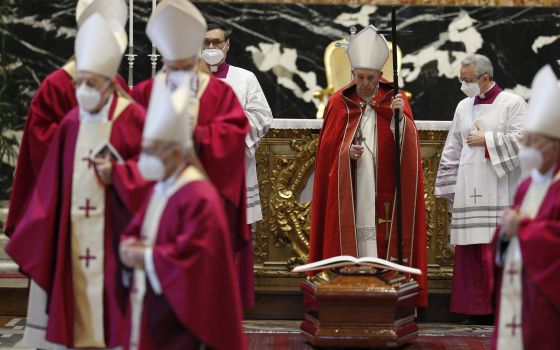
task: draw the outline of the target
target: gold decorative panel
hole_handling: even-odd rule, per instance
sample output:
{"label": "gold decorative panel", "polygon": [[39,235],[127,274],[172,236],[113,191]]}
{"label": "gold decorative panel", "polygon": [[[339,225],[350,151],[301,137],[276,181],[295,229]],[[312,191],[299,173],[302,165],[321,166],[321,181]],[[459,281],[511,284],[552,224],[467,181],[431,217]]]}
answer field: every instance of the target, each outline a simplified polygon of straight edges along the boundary
{"label": "gold decorative panel", "polygon": [[256,276],[279,277],[288,277],[289,267],[296,263],[305,263],[309,249],[310,215],[310,202],[300,203],[300,196],[309,179],[310,175],[314,170],[316,146],[319,130],[291,129],[287,130],[271,129],[261,142],[257,154],[257,167],[263,212],[263,220],[256,224],[256,243],[254,250]]}
{"label": "gold decorative panel", "polygon": [[[309,247],[310,217],[310,202],[301,199],[303,189],[309,195],[310,185],[306,188],[311,175],[314,171],[316,146],[319,130],[305,129],[271,129],[261,143],[257,152],[257,169],[260,181],[261,199],[264,219],[256,225],[255,264],[255,275],[257,279],[257,285],[275,285],[269,278],[282,280],[281,284],[286,284],[287,278],[298,277],[289,273],[289,269],[296,263],[306,262]],[[447,131],[419,131],[423,163],[427,217],[428,253],[428,273],[433,287],[451,279],[452,273],[453,252],[449,244],[448,225],[450,214],[445,200],[437,199],[433,196],[438,164],[446,137]],[[299,283],[299,279],[292,279],[294,283]]]}

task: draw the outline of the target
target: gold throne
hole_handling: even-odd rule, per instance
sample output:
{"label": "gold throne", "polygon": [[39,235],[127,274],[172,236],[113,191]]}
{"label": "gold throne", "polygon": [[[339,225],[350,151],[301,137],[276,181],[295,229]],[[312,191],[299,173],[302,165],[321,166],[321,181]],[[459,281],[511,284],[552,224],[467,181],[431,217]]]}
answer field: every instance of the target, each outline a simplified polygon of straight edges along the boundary
{"label": "gold throne", "polygon": [[[324,57],[324,62],[327,81],[327,87],[315,92],[314,97],[319,100],[319,106],[315,117],[322,120],[325,107],[328,100],[332,93],[345,86],[351,81],[351,65],[346,52],[345,48],[341,46],[347,43],[346,39],[341,39],[330,43],[325,50]],[[389,58],[383,67],[383,79],[389,83],[393,83],[393,68],[392,43],[388,41],[390,52]],[[400,72],[402,61],[402,50],[397,45],[397,62],[399,72]],[[407,97],[410,97],[407,92]]]}

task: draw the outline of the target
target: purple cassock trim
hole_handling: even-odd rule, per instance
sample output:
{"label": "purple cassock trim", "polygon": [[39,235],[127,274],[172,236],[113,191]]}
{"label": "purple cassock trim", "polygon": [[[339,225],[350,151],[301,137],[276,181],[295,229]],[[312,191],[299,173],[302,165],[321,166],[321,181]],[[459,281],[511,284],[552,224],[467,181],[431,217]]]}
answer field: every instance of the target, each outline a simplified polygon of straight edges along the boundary
{"label": "purple cassock trim", "polygon": [[481,104],[492,104],[496,98],[503,90],[499,87],[497,83],[495,83],[493,87],[488,91],[484,94],[484,97],[476,96],[474,101],[474,105]]}
{"label": "purple cassock trim", "polygon": [[221,79],[225,79],[227,76],[229,69],[230,65],[226,63],[223,64],[219,66],[217,71],[213,73],[214,77]]}

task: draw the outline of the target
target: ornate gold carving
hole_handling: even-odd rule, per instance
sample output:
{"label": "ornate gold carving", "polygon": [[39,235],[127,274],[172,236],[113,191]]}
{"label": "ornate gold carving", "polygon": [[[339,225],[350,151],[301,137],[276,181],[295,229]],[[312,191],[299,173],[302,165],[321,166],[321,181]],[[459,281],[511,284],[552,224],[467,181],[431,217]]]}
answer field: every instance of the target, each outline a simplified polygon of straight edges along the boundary
{"label": "ornate gold carving", "polygon": [[304,135],[301,140],[292,140],[289,147],[298,152],[293,159],[285,158],[280,158],[276,167],[272,172],[271,195],[269,205],[270,209],[274,213],[272,222],[270,223],[271,231],[277,238],[279,244],[285,244],[286,239],[291,242],[293,250],[302,261],[306,262],[309,249],[310,216],[311,202],[300,204],[300,195],[314,167],[317,135],[308,136]]}
{"label": "ornate gold carving", "polygon": [[316,146],[319,130],[307,130],[295,129],[289,130],[271,129],[260,145],[256,155],[257,159],[257,166],[263,211],[263,220],[257,224],[256,243],[254,248],[255,262],[255,275],[262,277],[295,277],[295,275],[285,275],[292,267],[306,263],[309,249],[310,215],[311,201],[301,203],[300,196],[307,183],[310,176],[314,169]]}
{"label": "ornate gold carving", "polygon": [[449,245],[448,223],[450,216],[447,206],[447,201],[443,199],[436,199],[434,194],[435,184],[439,162],[445,141],[447,132],[445,131],[419,131],[423,162],[424,185],[426,209],[426,222],[428,249],[428,263],[431,267],[429,273],[430,278],[434,275],[439,274],[441,269],[452,267],[453,253]]}
{"label": "ornate gold carving", "polygon": [[270,164],[269,160],[270,156],[270,146],[266,139],[260,143],[255,156],[256,160],[257,175],[259,182],[259,188],[263,219],[255,224],[253,228],[255,231],[255,243],[253,247],[254,261],[257,264],[262,264],[266,259],[268,252],[268,237],[270,230],[269,220],[265,219],[271,217],[272,215],[269,208],[266,204],[270,201],[270,192],[268,188],[270,185]]}

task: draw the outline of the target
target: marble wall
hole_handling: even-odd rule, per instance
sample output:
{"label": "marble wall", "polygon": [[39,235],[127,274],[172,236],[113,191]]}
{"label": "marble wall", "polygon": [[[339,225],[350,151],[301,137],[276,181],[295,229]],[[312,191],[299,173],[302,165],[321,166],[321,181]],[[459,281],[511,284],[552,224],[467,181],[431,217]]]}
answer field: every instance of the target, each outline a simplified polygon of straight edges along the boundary
{"label": "marble wall", "polygon": [[[542,65],[549,63],[559,72],[557,58],[560,47],[560,9],[555,7],[495,7],[427,6],[407,5],[398,8],[399,29],[411,30],[415,34],[399,43],[405,55],[400,84],[413,94],[412,106],[417,120],[451,120],[456,103],[462,98],[457,78],[460,60],[468,54],[477,52],[489,55],[495,65],[495,79],[503,87],[529,98],[532,77]],[[198,6],[210,21],[227,22],[233,29],[229,62],[255,72],[264,90],[276,118],[314,118],[318,103],[312,94],[326,85],[323,58],[324,49],[331,41],[344,37],[352,24],[361,27],[373,22],[378,28],[388,28],[390,24],[390,7],[381,5],[311,4],[289,3],[246,3],[196,2]],[[60,66],[72,55],[74,38],[76,33],[74,14],[75,0],[46,1],[42,0],[2,0],[0,28],[0,70],[7,79],[2,80],[0,103],[5,101],[11,105],[10,112],[1,118],[10,118],[9,128],[21,129],[29,101],[40,82],[49,72]],[[151,46],[144,33],[146,20],[151,10],[151,0],[136,0],[134,10],[134,42],[136,55],[134,81],[138,82],[150,76],[151,69],[149,57]],[[128,74],[127,62],[123,60],[121,74],[126,78]]]}
{"label": "marble wall", "polygon": [[[413,94],[412,105],[417,119],[451,120],[456,102],[462,97],[457,80],[460,60],[467,54],[477,52],[489,55],[495,64],[495,77],[500,85],[528,97],[532,75],[547,62],[559,68],[556,62],[560,41],[559,20],[560,10],[556,8],[403,6],[398,9],[399,28],[414,31],[413,36],[402,40],[400,44],[404,54],[401,85]],[[323,61],[324,48],[333,40],[344,37],[352,25],[363,26],[373,22],[378,28],[388,28],[390,24],[390,7],[370,5],[326,5],[304,4],[200,2],[196,3],[210,21],[226,22],[234,28],[229,59],[230,63],[249,69],[256,73],[266,94],[275,116],[279,118],[312,118],[318,105],[312,94],[326,85]],[[25,107],[41,79],[71,56],[75,34],[74,1],[9,0],[8,14],[3,17],[4,27],[0,32],[5,39],[4,56],[12,73],[11,90],[17,91],[16,109],[19,116],[25,115]],[[134,11],[134,42],[137,55],[134,78],[136,83],[150,75],[149,51],[151,46],[144,34],[145,22],[151,8],[151,0],[136,1]],[[124,60],[121,73],[125,78],[129,74]]]}

